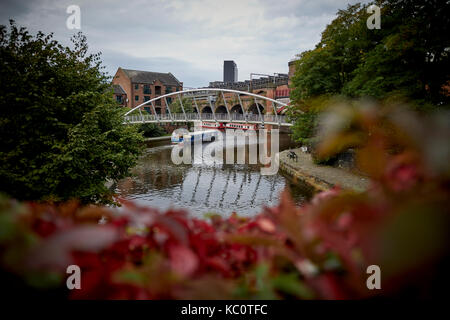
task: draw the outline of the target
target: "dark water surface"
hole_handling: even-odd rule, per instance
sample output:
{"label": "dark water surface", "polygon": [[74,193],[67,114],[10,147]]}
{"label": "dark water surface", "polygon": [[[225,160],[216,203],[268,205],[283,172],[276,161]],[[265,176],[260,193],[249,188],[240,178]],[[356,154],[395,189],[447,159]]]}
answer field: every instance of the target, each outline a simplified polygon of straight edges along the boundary
{"label": "dark water surface", "polygon": [[[274,175],[260,175],[260,165],[240,164],[174,164],[171,159],[171,153],[173,146],[167,142],[150,145],[146,150],[133,171],[134,176],[122,180],[115,187],[115,192],[122,196],[142,204],[165,210],[171,207],[187,209],[191,215],[202,217],[206,213],[218,213],[227,217],[234,211],[243,216],[250,216],[261,212],[263,206],[274,206],[278,204],[280,192],[288,186],[294,199],[299,204],[303,202],[311,195],[311,191],[304,187],[294,185],[280,172]],[[280,134],[280,151],[284,150],[293,145],[287,134]],[[247,158],[248,160],[248,148],[246,148]],[[204,149],[207,144],[203,144]]]}

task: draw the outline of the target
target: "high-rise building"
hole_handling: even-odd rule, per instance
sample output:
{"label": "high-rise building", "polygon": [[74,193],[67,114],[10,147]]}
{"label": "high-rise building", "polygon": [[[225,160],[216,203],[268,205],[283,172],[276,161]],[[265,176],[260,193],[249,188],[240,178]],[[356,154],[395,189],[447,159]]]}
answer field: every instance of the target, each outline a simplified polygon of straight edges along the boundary
{"label": "high-rise building", "polygon": [[224,71],[223,82],[228,83],[233,83],[238,81],[238,71],[237,64],[232,60],[228,60],[224,61]]}

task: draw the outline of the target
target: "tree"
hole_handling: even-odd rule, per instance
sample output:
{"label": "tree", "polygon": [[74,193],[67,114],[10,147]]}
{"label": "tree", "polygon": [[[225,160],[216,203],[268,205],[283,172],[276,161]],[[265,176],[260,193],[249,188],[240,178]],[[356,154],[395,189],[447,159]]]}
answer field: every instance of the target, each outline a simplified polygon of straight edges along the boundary
{"label": "tree", "polygon": [[52,38],[52,34],[48,35],[39,32],[33,38],[24,27],[18,28],[14,22],[10,20],[10,27],[0,26],[0,132],[2,138],[0,142],[0,191],[19,199],[34,200],[62,200],[78,198],[85,202],[101,202],[106,203],[111,201],[111,192],[104,185],[106,180],[118,180],[129,174],[129,170],[135,163],[139,154],[142,138],[132,126],[123,125],[123,110],[113,100],[106,75],[102,72],[100,54],[88,54],[87,39],[80,33],[72,37],[74,48],[64,47]]}
{"label": "tree", "polygon": [[292,120],[293,125],[291,128],[293,141],[300,142],[303,146],[308,146],[311,151],[313,151],[317,142],[316,136],[318,124],[318,115],[326,109],[332,100],[338,102],[337,100],[325,95],[322,95],[318,97],[304,99],[301,103],[296,104],[290,107],[287,112],[287,117]]}
{"label": "tree", "polygon": [[313,138],[316,133],[317,119],[317,113],[313,111],[309,111],[300,114],[297,116],[292,128],[292,138],[296,141],[301,143],[305,145],[311,146],[311,138]]}
{"label": "tree", "polygon": [[353,77],[353,72],[360,62],[363,52],[366,51],[372,40],[367,33],[367,28],[365,23],[367,15],[365,9],[367,7],[358,4],[350,6],[345,10],[339,10],[337,14],[337,18],[330,23],[323,32],[321,40],[316,46],[314,50],[306,51],[297,56],[300,58],[296,62],[296,71],[292,80],[292,87],[291,100],[296,104],[302,103],[303,100],[323,95],[339,94],[346,83]]}
{"label": "tree", "polygon": [[138,126],[138,131],[141,132],[144,137],[158,137],[162,136],[166,134],[166,132],[160,125],[152,123],[143,123],[139,125]]}
{"label": "tree", "polygon": [[446,106],[450,101],[450,37],[450,22],[445,13],[450,10],[450,2],[415,0],[378,0],[373,3],[381,7],[381,29],[369,30],[366,25],[368,16],[367,9],[372,3],[350,5],[344,10],[339,10],[336,17],[324,30],[320,41],[314,49],[299,54],[295,73],[292,79],[291,106],[290,116],[294,124],[292,128],[294,140],[311,145],[315,132],[317,113],[326,108],[322,105],[318,108],[316,102],[334,96],[350,98],[370,97],[388,102],[394,100],[407,100],[409,105],[424,112],[439,106]]}
{"label": "tree", "polygon": [[441,105],[449,102],[448,85],[450,81],[450,23],[445,13],[450,10],[450,2],[417,0],[379,0],[374,3],[381,7],[382,25],[380,30],[369,30],[366,26],[366,21],[369,15],[366,10],[372,3],[364,5],[357,4],[348,6],[346,10],[339,10],[336,17],[325,29],[320,40],[315,49],[301,53],[296,64],[296,71],[292,81],[292,100],[296,105],[306,99],[321,95],[343,94],[349,97],[363,97],[367,96],[378,99],[385,99],[391,96],[402,96],[419,105],[430,103]]}
{"label": "tree", "polygon": [[304,52],[300,55],[300,59],[296,63],[296,71],[294,76],[292,79],[292,86],[291,99],[294,104],[298,104],[306,99],[328,93],[338,93],[341,87],[339,79],[339,74],[338,67],[335,60],[327,50],[323,48],[317,48],[313,50]]}
{"label": "tree", "polygon": [[345,93],[354,96],[373,96],[379,98],[385,98],[393,93],[402,95],[412,100],[429,102],[437,105],[448,103],[448,94],[443,88],[450,79],[450,39],[448,35],[450,31],[450,23],[446,15],[450,7],[450,2],[416,0],[412,1],[385,0],[377,2],[382,8],[383,26],[382,37],[366,55],[354,72],[355,76],[344,90]]}
{"label": "tree", "polygon": [[[177,98],[171,103],[170,108],[172,113],[183,113],[183,108],[185,113],[193,113],[197,111],[193,105],[192,100],[184,97],[180,99],[184,108],[181,107],[180,101],[177,96]],[[187,122],[187,127],[189,131],[193,126],[192,122]]]}
{"label": "tree", "polygon": [[[185,113],[192,113],[196,112],[195,108],[192,103],[192,100],[184,97],[182,98],[181,99],[182,103]],[[180,101],[177,96],[174,100],[170,105],[171,112],[174,113],[183,113],[183,109],[181,107]]]}

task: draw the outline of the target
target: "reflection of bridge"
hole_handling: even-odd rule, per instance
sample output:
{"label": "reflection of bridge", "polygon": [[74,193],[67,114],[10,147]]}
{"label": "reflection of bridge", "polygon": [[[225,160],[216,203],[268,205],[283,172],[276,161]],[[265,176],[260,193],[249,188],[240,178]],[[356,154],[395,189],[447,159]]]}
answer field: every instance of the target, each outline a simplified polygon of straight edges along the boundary
{"label": "reflection of bridge", "polygon": [[[182,196],[186,202],[193,203],[198,201],[202,202],[206,205],[211,201],[216,202],[219,207],[223,207],[225,198],[227,197],[231,198],[226,202],[239,203],[244,192],[248,196],[246,201],[248,201],[250,205],[254,205],[257,195],[266,197],[267,203],[272,202],[278,195],[275,191],[280,182],[276,176],[263,176],[258,173],[246,172],[243,173],[241,179],[237,177],[241,175],[236,171],[230,171],[224,176],[222,169],[214,167],[211,175],[210,168],[200,168],[195,172],[187,173],[195,178],[195,182],[190,179],[184,179],[180,186],[180,190],[177,201],[181,201]],[[208,188],[202,192],[204,199],[195,201],[199,185]],[[204,172],[206,171],[207,181],[200,181]],[[211,200],[211,194],[214,194],[214,200]],[[256,179],[256,183],[251,184],[253,179]],[[238,189],[229,186],[239,186]],[[261,184],[264,177],[264,186]],[[278,186],[280,190],[282,189]]]}
{"label": "reflection of bridge", "polygon": [[[219,207],[227,206],[227,203],[238,204],[244,202],[250,205],[254,205],[258,199],[264,199],[264,203],[268,204],[276,200],[284,185],[280,179],[276,175],[272,176],[264,176],[256,172],[252,172],[233,170],[224,171],[222,166],[202,167],[195,166],[183,173],[176,170],[169,170],[155,174],[141,176],[140,179],[143,184],[139,189],[143,187],[150,196],[154,193],[152,187],[158,190],[171,190],[172,200],[178,203],[200,204],[203,205],[213,204]],[[178,192],[174,192],[174,186],[177,186]]]}
{"label": "reflection of bridge", "polygon": [[[287,104],[264,96],[242,91],[227,89],[205,88],[187,90],[165,94],[149,100],[139,105],[128,111],[125,115],[125,119],[126,123],[135,123],[152,122],[156,123],[205,121],[224,122],[235,122],[259,124],[267,124],[283,126],[292,126],[280,112],[286,108]],[[173,95],[178,98],[182,113],[172,113],[167,99],[171,100]],[[192,99],[195,107],[194,113],[186,113],[183,104],[182,97]],[[161,114],[161,109],[155,107],[155,102],[163,100],[167,108],[168,114]],[[251,99],[253,104],[245,110],[243,102],[244,98],[247,102]],[[236,104],[230,108],[227,101],[235,98]],[[143,115],[142,108],[147,108],[151,105],[151,111]],[[131,114],[135,111],[139,111],[138,115]],[[265,103],[266,107],[261,104],[261,100]],[[219,100],[221,105],[215,106]]]}

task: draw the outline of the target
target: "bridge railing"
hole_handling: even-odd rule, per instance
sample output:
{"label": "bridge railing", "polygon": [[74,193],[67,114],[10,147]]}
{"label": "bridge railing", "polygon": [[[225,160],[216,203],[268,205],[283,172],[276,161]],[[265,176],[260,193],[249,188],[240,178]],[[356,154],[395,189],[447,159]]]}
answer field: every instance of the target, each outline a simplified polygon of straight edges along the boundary
{"label": "bridge railing", "polygon": [[156,115],[152,114],[147,114],[126,116],[124,121],[131,123],[142,123],[149,122],[154,123],[162,121],[165,122],[170,122],[174,121],[178,122],[191,121],[219,121],[223,122],[228,121],[245,122],[256,122],[261,123],[266,122],[286,124],[288,123],[286,118],[283,114],[277,116],[269,114],[260,115],[258,114],[248,114],[244,115],[239,113],[215,113],[217,114],[209,113],[203,113],[200,115],[196,113],[188,113],[184,114],[180,113],[174,113],[170,114],[160,114]]}

